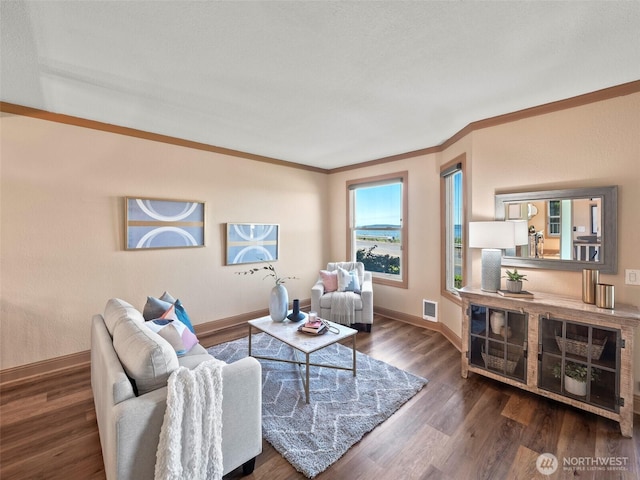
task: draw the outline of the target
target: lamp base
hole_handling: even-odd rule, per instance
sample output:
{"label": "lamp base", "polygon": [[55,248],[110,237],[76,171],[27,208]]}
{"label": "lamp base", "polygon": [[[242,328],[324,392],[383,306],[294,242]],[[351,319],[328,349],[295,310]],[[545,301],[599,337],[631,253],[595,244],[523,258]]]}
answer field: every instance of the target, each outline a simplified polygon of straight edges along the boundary
{"label": "lamp base", "polygon": [[482,249],[482,260],[481,283],[481,290],[489,292],[497,292],[500,288],[501,266],[502,251],[499,249]]}

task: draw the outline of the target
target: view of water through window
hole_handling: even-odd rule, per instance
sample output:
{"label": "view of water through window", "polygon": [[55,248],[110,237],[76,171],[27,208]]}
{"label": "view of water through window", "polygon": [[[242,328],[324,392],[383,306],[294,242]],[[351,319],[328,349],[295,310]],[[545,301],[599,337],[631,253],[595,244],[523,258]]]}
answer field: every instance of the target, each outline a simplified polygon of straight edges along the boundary
{"label": "view of water through window", "polygon": [[458,170],[453,176],[453,196],[452,200],[453,205],[451,206],[453,215],[453,245],[454,249],[453,256],[453,262],[454,288],[461,288],[463,283],[462,274],[462,254],[463,250],[462,233],[463,198],[462,185],[462,172]]}
{"label": "view of water through window", "polygon": [[402,252],[401,248],[402,208],[402,185],[399,181],[389,184],[361,187],[354,190],[355,219],[354,217],[356,260],[363,262],[368,271],[384,273],[394,275],[400,275]]}

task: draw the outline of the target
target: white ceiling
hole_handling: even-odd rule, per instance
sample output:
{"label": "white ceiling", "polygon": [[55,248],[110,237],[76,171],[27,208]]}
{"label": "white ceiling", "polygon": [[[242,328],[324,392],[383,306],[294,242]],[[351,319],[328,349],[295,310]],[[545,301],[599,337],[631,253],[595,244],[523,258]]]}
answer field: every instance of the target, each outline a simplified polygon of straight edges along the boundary
{"label": "white ceiling", "polygon": [[1,62],[0,93],[2,101],[328,169],[438,145],[472,122],[640,79],[640,1],[497,2],[399,1],[365,2],[281,1],[1,1]]}

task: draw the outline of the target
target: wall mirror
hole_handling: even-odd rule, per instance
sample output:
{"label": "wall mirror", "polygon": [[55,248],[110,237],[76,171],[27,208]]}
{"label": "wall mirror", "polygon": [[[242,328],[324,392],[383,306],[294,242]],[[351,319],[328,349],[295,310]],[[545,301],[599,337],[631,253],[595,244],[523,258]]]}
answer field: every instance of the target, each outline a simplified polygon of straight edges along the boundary
{"label": "wall mirror", "polygon": [[579,271],[585,268],[598,269],[601,273],[617,274],[617,186],[510,193],[496,194],[495,199],[495,220],[526,220],[528,228],[528,242],[506,251],[501,264],[507,266]]}

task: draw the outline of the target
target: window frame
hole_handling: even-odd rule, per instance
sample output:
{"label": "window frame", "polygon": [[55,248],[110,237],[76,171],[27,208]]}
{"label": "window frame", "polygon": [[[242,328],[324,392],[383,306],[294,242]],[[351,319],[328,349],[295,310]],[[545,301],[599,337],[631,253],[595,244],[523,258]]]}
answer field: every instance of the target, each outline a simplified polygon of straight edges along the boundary
{"label": "window frame", "polygon": [[440,201],[441,261],[441,295],[453,301],[458,304],[462,304],[458,293],[447,285],[447,268],[450,262],[447,256],[447,242],[448,222],[447,197],[448,199],[447,182],[447,177],[452,174],[459,171],[463,174],[461,183],[462,197],[461,228],[462,247],[461,245],[461,267],[463,287],[467,278],[467,267],[466,269],[467,257],[466,252],[468,243],[467,220],[467,193],[466,186],[467,182],[466,163],[466,154],[463,154],[440,166]]}
{"label": "window frame", "polygon": [[346,181],[346,201],[347,207],[346,230],[347,240],[346,244],[347,250],[347,256],[351,261],[355,261],[355,255],[354,246],[352,240],[353,236],[352,233],[355,215],[353,202],[352,191],[360,187],[371,186],[375,184],[393,183],[393,180],[398,180],[402,185],[402,202],[401,241],[400,247],[402,253],[400,267],[400,274],[398,279],[392,278],[388,275],[372,272],[372,283],[408,289],[409,254],[408,241],[408,227],[409,223],[408,208],[408,171],[404,171],[375,176],[351,180]]}
{"label": "window frame", "polygon": [[[562,205],[561,200],[549,200],[547,203],[547,236],[552,237],[561,237],[562,213]],[[552,215],[552,204],[554,204],[557,203],[557,215]]]}

